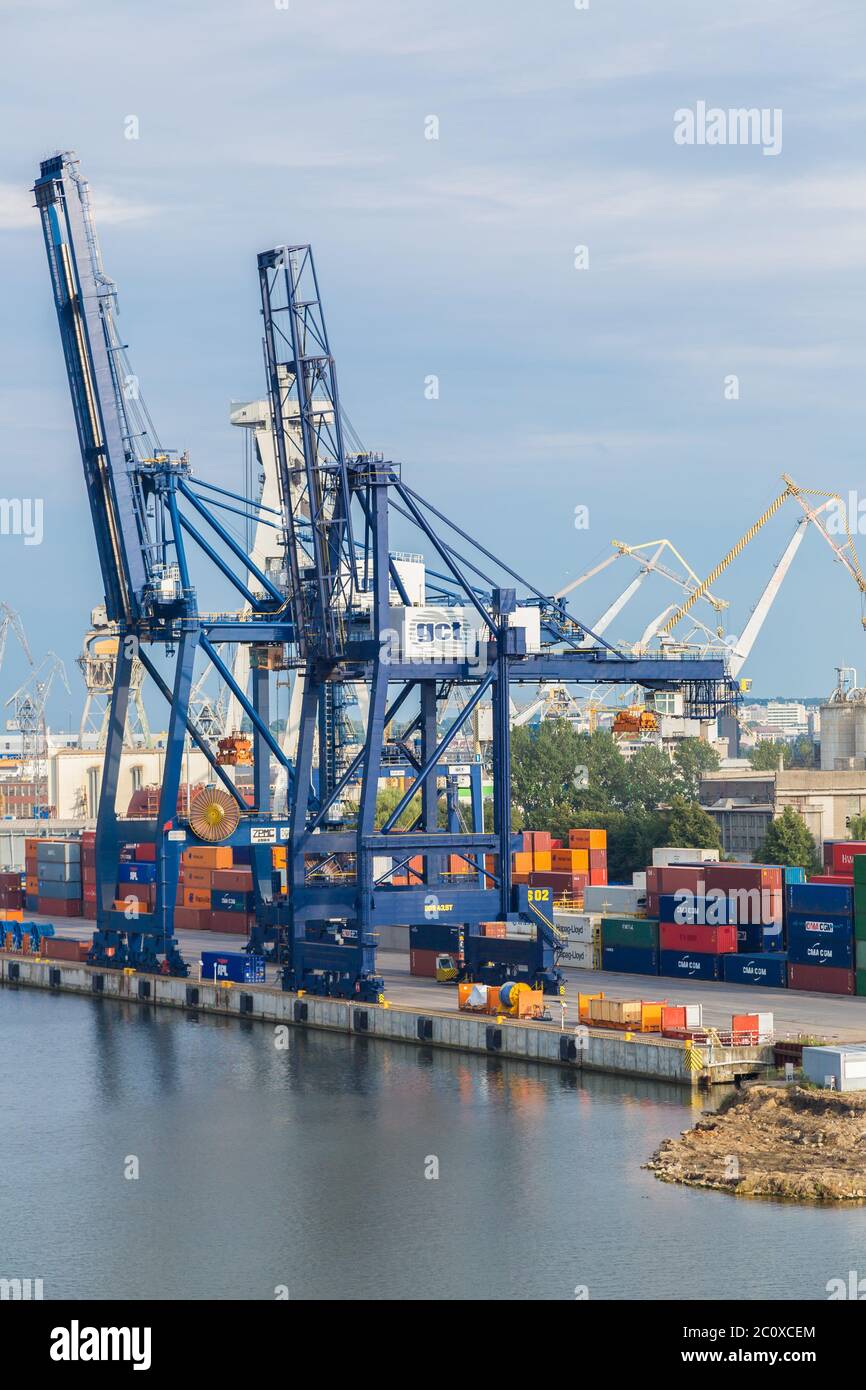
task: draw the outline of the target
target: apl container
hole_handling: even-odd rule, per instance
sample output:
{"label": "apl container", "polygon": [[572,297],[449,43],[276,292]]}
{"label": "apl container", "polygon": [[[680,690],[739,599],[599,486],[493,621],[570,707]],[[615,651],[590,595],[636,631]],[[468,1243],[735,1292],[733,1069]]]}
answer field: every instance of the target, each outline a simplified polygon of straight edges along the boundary
{"label": "apl container", "polygon": [[265,962],[263,957],[239,952],[203,952],[201,958],[201,981],[230,981],[236,983],[265,983]]}
{"label": "apl container", "polygon": [[820,966],[824,965],[847,970],[853,968],[853,947],[854,939],[851,919],[846,917],[835,918],[804,914],[789,914],[787,927],[788,949],[789,960],[795,963]]}
{"label": "apl container", "polygon": [[784,954],[747,954],[739,953],[724,956],[723,961],[723,980],[730,983],[759,985],[774,988],[788,988],[787,960]]}
{"label": "apl container", "polygon": [[659,954],[657,950],[618,945],[602,946],[602,970],[647,975],[657,975],[659,967]]}
{"label": "apl container", "polygon": [[118,864],[118,882],[151,884],[156,882],[157,872],[157,865],[153,862],[132,861]]}
{"label": "apl container", "polygon": [[660,950],[659,955],[659,974],[666,977],[711,980],[720,980],[724,956],[707,953],[670,950]]}

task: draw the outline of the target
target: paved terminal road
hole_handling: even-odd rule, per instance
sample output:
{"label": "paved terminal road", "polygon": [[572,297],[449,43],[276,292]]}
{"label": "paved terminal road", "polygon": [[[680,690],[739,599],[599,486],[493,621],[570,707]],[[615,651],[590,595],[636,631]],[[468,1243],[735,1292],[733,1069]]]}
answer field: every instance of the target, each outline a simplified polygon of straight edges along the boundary
{"label": "paved terminal road", "polygon": [[[776,1038],[807,1036],[837,1040],[866,1042],[866,997],[846,997],[700,981],[675,980],[664,977],[643,977],[609,972],[566,969],[566,1025],[578,1023],[578,992],[602,992],[611,999],[641,998],[679,1003],[701,1002],[704,1023],[728,1029],[733,1013],[773,1012]],[[408,952],[380,950],[376,959],[386,984],[386,997],[393,1003],[419,1009],[456,1009],[456,988],[410,976]],[[198,976],[198,962],[203,950],[242,950],[243,937],[182,930],[177,933],[182,953],[191,964],[192,974]],[[82,918],[54,923],[57,936],[87,938],[92,933],[93,923]],[[549,999],[552,1021],[559,1022],[560,1010],[557,1000]],[[276,971],[269,966],[268,983],[275,983]]]}

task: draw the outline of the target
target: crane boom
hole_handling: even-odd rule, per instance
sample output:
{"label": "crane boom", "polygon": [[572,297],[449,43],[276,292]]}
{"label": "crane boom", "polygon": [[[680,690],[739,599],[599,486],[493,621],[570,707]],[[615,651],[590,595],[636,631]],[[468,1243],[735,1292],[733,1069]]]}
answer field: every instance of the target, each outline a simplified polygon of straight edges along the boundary
{"label": "crane boom", "polygon": [[90,208],[87,184],[79,174],[75,154],[64,152],[42,162],[34,191],[41,220],[103,579],[108,617],[112,622],[136,618],[148,580],[148,544],[145,500],[142,494],[134,438],[120,377],[121,349],[114,321],[115,285],[104,275]]}

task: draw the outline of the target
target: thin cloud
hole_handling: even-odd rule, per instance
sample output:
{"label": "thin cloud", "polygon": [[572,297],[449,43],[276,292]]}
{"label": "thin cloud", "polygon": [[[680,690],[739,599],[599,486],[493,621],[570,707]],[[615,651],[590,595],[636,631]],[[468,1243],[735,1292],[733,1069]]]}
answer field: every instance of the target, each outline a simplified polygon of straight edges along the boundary
{"label": "thin cloud", "polygon": [[[38,225],[33,196],[30,190],[8,182],[0,184],[0,231],[5,232],[23,230],[31,231]],[[101,190],[98,198],[93,200],[94,210],[98,225],[116,225],[147,220],[156,213],[155,207],[127,200]]]}

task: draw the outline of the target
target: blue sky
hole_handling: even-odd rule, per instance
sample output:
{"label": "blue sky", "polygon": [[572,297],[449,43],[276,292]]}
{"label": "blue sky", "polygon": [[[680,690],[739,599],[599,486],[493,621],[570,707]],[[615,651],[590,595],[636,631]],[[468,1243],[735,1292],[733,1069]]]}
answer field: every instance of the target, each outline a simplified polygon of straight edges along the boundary
{"label": "blue sky", "polygon": [[[263,394],[255,256],[264,246],[313,242],[345,407],[366,444],[402,461],[412,483],[551,591],[606,555],[612,537],[634,543],[668,535],[703,574],[778,493],[783,470],[805,486],[866,490],[862,464],[866,354],[866,12],[860,0],[817,5],[795,1],[592,0],[584,12],[568,0],[523,5],[514,0],[317,0],[151,3],[3,0],[0,236],[4,314],[0,345],[0,495],[45,497],[45,542],[37,548],[0,536],[0,596],[21,612],[36,654],[54,647],[71,665],[100,585],[41,241],[28,190],[46,153],[74,147],[91,182],[107,270],[120,284],[121,326],[164,445],[189,448],[195,465],[217,481],[240,479],[241,440],[227,422],[229,401]],[[817,535],[809,536],[748,668],[758,693],[822,693],[838,662],[866,668],[859,593]],[[776,158],[753,146],[677,146],[673,112],[697,104],[781,108],[784,144]],[[788,504],[716,588],[730,603],[726,630],[738,631],[797,519]],[[609,577],[583,589],[575,610],[590,622],[615,594],[617,565]],[[660,584],[613,631],[630,640],[670,596]],[[72,668],[73,699],[59,694],[50,710],[56,723],[79,719],[82,689]],[[25,670],[11,646],[0,679],[4,699]],[[589,506],[590,530],[574,530],[575,505]],[[739,376],[740,400],[724,400],[724,377]],[[589,246],[589,270],[574,270],[574,247]],[[440,399],[425,400],[424,378],[439,375]],[[439,140],[425,140],[425,119],[439,118]],[[123,135],[130,114],[140,122],[137,141]]]}

